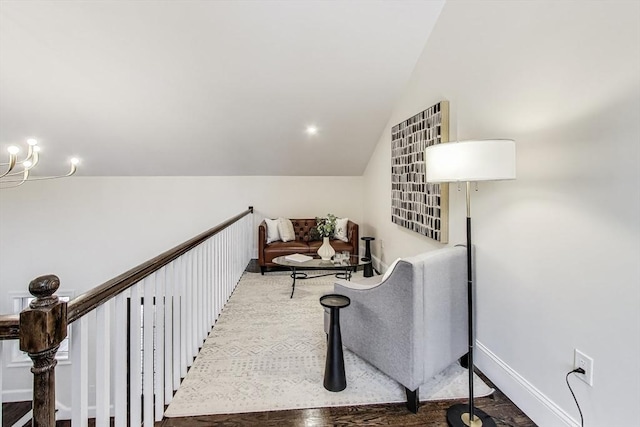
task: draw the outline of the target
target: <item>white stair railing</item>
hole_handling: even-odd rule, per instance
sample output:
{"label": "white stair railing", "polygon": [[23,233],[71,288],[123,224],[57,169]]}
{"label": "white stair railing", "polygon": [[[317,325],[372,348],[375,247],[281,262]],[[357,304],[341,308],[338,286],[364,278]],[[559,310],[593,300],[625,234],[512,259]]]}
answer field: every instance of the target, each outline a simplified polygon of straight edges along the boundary
{"label": "white stair railing", "polygon": [[[246,216],[188,251],[94,310],[96,318],[96,338],[92,344],[96,345],[96,360],[95,415],[97,427],[108,426],[113,415],[115,426],[139,425],[152,426],[163,418],[164,409],[169,403],[222,310],[235,288],[251,257],[253,221],[251,216]],[[87,397],[88,371],[86,322],[81,319],[73,324],[72,350],[74,370],[74,385],[83,384],[84,393],[75,393],[71,408],[83,408],[73,412],[72,426],[86,426],[89,416]]]}
{"label": "white stair railing", "polygon": [[[113,418],[114,426],[152,426],[163,418],[164,408],[168,405],[235,288],[251,258],[253,247],[253,207],[247,211],[82,295],[68,303],[68,321],[72,334],[70,353],[71,368],[71,410],[58,410],[58,419],[71,419],[72,426],[87,427],[91,418],[95,418],[96,427],[110,426]],[[0,321],[0,339],[15,339],[22,330],[16,331],[16,317],[5,316]],[[34,425],[54,425],[50,410],[34,405]],[[47,368],[53,372],[56,363]]]}

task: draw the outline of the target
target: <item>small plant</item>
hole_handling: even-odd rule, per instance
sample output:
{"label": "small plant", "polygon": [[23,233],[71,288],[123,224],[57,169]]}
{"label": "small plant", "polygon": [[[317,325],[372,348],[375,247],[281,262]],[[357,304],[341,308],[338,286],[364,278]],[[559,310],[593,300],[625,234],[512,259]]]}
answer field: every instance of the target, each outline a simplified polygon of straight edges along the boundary
{"label": "small plant", "polygon": [[329,213],[325,218],[316,217],[316,221],[317,225],[316,227],[318,234],[322,237],[330,237],[334,235],[336,227],[336,216]]}

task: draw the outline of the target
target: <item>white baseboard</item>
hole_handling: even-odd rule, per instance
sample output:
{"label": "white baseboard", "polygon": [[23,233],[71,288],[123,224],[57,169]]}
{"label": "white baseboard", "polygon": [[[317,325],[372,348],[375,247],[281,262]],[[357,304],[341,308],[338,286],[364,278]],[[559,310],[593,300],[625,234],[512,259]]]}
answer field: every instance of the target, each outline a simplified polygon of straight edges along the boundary
{"label": "white baseboard", "polygon": [[480,342],[476,341],[476,351],[474,355],[474,364],[510,399],[530,418],[538,425],[542,427],[546,426],[579,427],[580,424],[548,397],[498,357]]}
{"label": "white baseboard", "polygon": [[374,255],[372,255],[372,264],[375,270],[381,274],[386,270],[388,266],[382,262],[380,258],[379,258]]}

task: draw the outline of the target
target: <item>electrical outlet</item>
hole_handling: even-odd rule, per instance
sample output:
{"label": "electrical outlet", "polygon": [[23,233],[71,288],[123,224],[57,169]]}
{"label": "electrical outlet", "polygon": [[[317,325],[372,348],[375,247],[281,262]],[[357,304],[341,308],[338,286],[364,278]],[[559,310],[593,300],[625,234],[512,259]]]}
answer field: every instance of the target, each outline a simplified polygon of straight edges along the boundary
{"label": "electrical outlet", "polygon": [[576,373],[575,375],[590,386],[593,386],[593,359],[577,349],[575,349],[574,354],[574,369],[580,368],[584,369],[585,373],[584,374]]}

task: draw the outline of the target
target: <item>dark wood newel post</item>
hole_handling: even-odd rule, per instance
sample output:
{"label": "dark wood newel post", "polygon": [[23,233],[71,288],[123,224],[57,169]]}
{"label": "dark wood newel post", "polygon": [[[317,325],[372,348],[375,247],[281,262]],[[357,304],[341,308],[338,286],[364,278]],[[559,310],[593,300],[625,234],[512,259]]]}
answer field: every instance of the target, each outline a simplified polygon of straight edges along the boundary
{"label": "dark wood newel post", "polygon": [[67,303],[59,300],[55,293],[60,286],[59,278],[54,275],[45,275],[37,278],[30,282],[29,291],[35,298],[26,309],[20,313],[20,336],[19,341],[21,350],[27,352],[33,363],[31,370],[34,376],[33,387],[33,426],[38,427],[55,427],[55,367],[57,363],[55,356],[61,342],[67,337]]}

